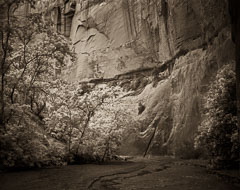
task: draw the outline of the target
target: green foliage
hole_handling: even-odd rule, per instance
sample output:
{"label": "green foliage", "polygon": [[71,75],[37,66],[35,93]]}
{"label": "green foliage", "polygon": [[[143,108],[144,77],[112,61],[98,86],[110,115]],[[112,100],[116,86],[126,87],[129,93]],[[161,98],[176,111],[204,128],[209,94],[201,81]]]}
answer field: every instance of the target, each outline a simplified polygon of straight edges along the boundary
{"label": "green foliage", "polygon": [[201,124],[198,129],[199,133],[195,140],[195,144],[196,148],[204,148],[209,154],[213,167],[229,167],[233,164],[238,160],[239,162],[239,151],[238,130],[237,123],[236,92],[236,84],[235,73],[232,68],[232,65],[225,65],[218,73],[215,80],[212,85],[211,85],[206,97],[206,112],[203,120]]}

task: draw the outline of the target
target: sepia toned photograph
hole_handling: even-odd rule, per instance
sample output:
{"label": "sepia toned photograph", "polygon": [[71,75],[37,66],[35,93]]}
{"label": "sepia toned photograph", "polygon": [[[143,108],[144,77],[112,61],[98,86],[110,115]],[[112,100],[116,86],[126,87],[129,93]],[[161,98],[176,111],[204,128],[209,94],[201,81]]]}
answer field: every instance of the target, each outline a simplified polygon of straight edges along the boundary
{"label": "sepia toned photograph", "polygon": [[240,189],[240,19],[240,0],[0,0],[0,190],[236,190]]}

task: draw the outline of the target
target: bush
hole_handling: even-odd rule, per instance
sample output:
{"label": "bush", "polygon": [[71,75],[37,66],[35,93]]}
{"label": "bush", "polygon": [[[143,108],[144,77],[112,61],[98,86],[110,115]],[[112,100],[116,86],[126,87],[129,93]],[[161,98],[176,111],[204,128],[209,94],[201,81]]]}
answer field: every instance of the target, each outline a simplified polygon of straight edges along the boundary
{"label": "bush", "polygon": [[47,166],[56,165],[62,165],[64,158],[64,153],[63,149],[60,144],[54,142],[49,140],[46,135],[45,135],[35,127],[23,126],[21,125],[19,126],[16,125],[8,127],[8,130],[3,133],[0,133],[0,165],[5,168],[39,168]]}
{"label": "bush", "polygon": [[198,134],[195,140],[195,148],[204,148],[208,153],[211,163],[212,167],[217,168],[226,168],[234,166],[239,160],[239,146],[238,135],[237,118],[236,95],[236,82],[235,73],[231,65],[225,65],[219,71],[213,84],[211,85],[206,97],[206,106],[205,104],[206,112],[204,115],[203,120],[201,124],[198,128]]}

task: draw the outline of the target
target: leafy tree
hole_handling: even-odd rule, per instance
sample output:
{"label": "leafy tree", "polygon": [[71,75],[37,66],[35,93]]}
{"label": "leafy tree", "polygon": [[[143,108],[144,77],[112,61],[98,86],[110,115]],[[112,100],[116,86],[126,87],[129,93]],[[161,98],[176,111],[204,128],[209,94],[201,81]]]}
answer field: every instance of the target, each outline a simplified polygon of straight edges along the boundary
{"label": "leafy tree", "polygon": [[[129,131],[136,127],[135,125],[136,123],[131,113],[130,114],[129,106],[124,105],[122,101],[122,97],[126,96],[127,94],[123,92],[121,88],[116,87],[109,90],[109,94],[100,108],[95,114],[90,123],[90,131],[95,138],[91,141],[93,149],[93,154],[99,156],[101,161],[109,160],[113,158],[117,153],[120,146],[124,138]],[[113,96],[112,92],[116,92]]]}
{"label": "leafy tree", "polygon": [[238,139],[237,120],[236,96],[235,73],[232,68],[231,64],[223,66],[220,70],[217,75],[215,80],[212,85],[211,85],[206,97],[206,112],[203,120],[201,124],[198,129],[199,133],[195,140],[195,144],[197,148],[204,148],[208,152],[214,167],[226,167],[230,166],[234,163],[239,159],[239,148],[240,148]]}
{"label": "leafy tree", "polygon": [[117,103],[120,97],[126,94],[120,87],[110,87],[106,86],[102,87],[86,87],[86,85],[80,84],[72,84],[59,82],[49,94],[48,105],[49,110],[46,112],[48,115],[45,120],[50,135],[58,140],[66,144],[70,163],[73,156],[76,159],[88,155],[93,158],[103,161],[107,158],[110,158],[116,151],[121,142],[122,134],[127,125],[127,121],[130,117],[126,110],[119,107]]}
{"label": "leafy tree", "polygon": [[14,15],[14,13],[18,7],[21,3],[28,2],[32,7],[36,1],[32,0],[1,0],[0,3],[1,12],[0,17],[0,32],[1,36],[0,37],[1,45],[0,54],[1,66],[0,70],[1,80],[0,103],[1,108],[0,111],[0,124],[4,129],[5,127],[5,122],[6,118],[5,117],[5,106],[6,108],[5,101],[5,96],[4,98],[6,87],[6,75],[9,71],[9,68],[11,64],[8,59],[10,56],[9,54],[11,53],[13,49],[12,44],[13,46],[14,37],[16,22],[16,18]]}
{"label": "leafy tree", "polygon": [[1,80],[0,103],[0,123],[1,127],[0,132],[0,139],[1,153],[0,160],[3,165],[10,166],[34,166],[48,162],[47,160],[54,160],[57,153],[49,154],[54,149],[53,146],[63,146],[49,138],[43,128],[43,114],[46,108],[46,93],[51,87],[57,79],[57,73],[65,64],[66,57],[70,57],[75,58],[66,39],[52,30],[51,23],[43,18],[41,14],[30,14],[24,17],[15,16],[14,13],[18,6],[27,1],[13,1],[2,1],[0,6],[7,8],[6,14],[1,20],[2,24],[0,28],[1,38],[1,68],[0,72]]}
{"label": "leafy tree", "polygon": [[[75,56],[72,52],[68,42],[64,37],[54,32],[51,22],[45,18],[42,14],[30,14],[23,17],[14,16],[14,12],[22,3],[30,1],[18,0],[4,1],[0,5],[2,7],[7,7],[6,16],[1,22],[4,24],[0,27],[2,47],[1,48],[1,68],[0,72],[1,80],[0,103],[1,108],[0,111],[0,165],[11,167],[40,167],[51,164],[61,164],[67,156],[67,161],[88,155],[92,158],[103,161],[113,156],[116,152],[121,142],[122,137],[127,125],[132,119],[126,108],[121,107],[117,103],[120,97],[123,97],[128,94],[118,87],[98,86],[75,83],[68,83],[60,78],[61,69],[65,66],[68,60],[74,62]],[[35,1],[31,1],[33,6]]]}

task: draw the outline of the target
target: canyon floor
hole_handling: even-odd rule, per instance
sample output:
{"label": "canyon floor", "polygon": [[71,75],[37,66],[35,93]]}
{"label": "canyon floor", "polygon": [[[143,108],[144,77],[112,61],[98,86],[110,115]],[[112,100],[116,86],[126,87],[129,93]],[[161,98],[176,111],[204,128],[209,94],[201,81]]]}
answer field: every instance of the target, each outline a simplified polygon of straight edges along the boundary
{"label": "canyon floor", "polygon": [[[99,165],[90,164],[82,165],[74,165],[57,168],[46,169],[26,171],[4,172],[0,172],[0,190],[73,190],[90,189],[95,190],[115,190],[119,189],[130,190],[140,190],[144,189],[157,190],[161,189],[168,190],[238,190],[240,186],[239,183],[235,183],[219,176],[217,172],[209,171],[198,161],[181,160],[168,157],[153,157],[149,158],[135,158],[129,161],[115,162]],[[235,174],[239,173],[239,171],[235,171]]]}

